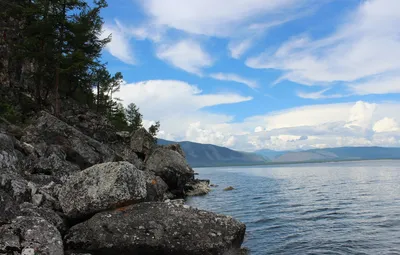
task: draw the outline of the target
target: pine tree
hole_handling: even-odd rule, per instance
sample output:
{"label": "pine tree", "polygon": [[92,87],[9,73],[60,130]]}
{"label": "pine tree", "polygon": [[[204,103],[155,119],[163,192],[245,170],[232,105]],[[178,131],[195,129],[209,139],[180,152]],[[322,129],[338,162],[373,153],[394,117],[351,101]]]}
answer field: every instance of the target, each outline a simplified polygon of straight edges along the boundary
{"label": "pine tree", "polygon": [[130,103],[125,110],[126,114],[126,117],[129,124],[129,128],[131,132],[136,130],[142,127],[142,115],[139,111],[139,109],[134,103]]}
{"label": "pine tree", "polygon": [[160,127],[160,123],[158,120],[156,123],[150,126],[148,132],[149,130],[149,133],[153,136],[154,140],[154,143],[157,143],[157,139],[156,137],[159,131]]}

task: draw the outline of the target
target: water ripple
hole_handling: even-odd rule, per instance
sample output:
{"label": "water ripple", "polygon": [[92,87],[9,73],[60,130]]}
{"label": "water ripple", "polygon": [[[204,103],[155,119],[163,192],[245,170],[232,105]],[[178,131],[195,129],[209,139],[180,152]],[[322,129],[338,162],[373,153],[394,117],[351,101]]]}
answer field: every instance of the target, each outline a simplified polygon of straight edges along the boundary
{"label": "water ripple", "polygon": [[[192,206],[220,213],[231,215],[246,223],[247,229],[244,245],[251,249],[251,254],[357,254],[400,254],[400,161],[370,161],[368,162],[354,162],[271,167],[202,168],[195,171],[200,173],[200,178],[207,178],[219,186],[206,196],[191,198],[186,202]],[[222,191],[226,186],[235,186],[235,191]]]}

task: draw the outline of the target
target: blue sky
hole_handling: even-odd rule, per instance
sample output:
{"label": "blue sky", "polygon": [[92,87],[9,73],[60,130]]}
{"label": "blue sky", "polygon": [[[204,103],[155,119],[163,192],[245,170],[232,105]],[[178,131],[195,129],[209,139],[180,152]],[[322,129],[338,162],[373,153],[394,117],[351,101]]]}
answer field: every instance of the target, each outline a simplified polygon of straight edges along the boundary
{"label": "blue sky", "polygon": [[276,150],[301,149],[346,146],[400,146],[400,14],[400,1],[395,0],[124,0],[108,0],[109,6],[102,14],[105,20],[104,35],[112,34],[112,41],[107,47],[103,56],[111,72],[122,71],[125,82],[117,96],[126,104],[133,102],[140,107],[146,127],[158,119],[162,123],[159,137],[179,141],[185,140],[203,143],[210,143],[247,151],[267,148]]}

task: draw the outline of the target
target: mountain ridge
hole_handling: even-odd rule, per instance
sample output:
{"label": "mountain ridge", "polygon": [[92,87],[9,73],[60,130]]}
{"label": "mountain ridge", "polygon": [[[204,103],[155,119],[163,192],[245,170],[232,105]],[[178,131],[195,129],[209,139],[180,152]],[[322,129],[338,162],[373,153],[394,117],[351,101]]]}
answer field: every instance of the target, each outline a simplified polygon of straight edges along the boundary
{"label": "mountain ridge", "polygon": [[253,152],[243,152],[234,150],[224,147],[211,144],[204,144],[186,141],[179,142],[175,142],[162,139],[158,139],[159,145],[165,145],[179,143],[186,155],[188,163],[193,167],[231,166],[240,165],[263,165],[274,164],[326,162],[339,161],[362,160],[395,159],[400,159],[400,148],[396,147],[362,146],[352,147],[343,147],[329,148],[289,151],[276,151],[268,149],[264,149]]}

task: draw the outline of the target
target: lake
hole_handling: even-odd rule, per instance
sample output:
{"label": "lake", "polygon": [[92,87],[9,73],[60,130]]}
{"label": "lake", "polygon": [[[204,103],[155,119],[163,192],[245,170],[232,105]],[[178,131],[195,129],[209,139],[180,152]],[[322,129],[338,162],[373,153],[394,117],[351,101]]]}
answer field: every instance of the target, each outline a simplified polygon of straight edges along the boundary
{"label": "lake", "polygon": [[[248,225],[244,245],[254,254],[400,254],[400,161],[381,160],[383,161],[369,161],[267,166],[200,168],[194,170],[199,173],[198,179],[210,179],[211,183],[220,185],[206,196],[189,198],[187,202],[191,206],[233,216]],[[226,186],[233,186],[236,190],[222,191]]]}

